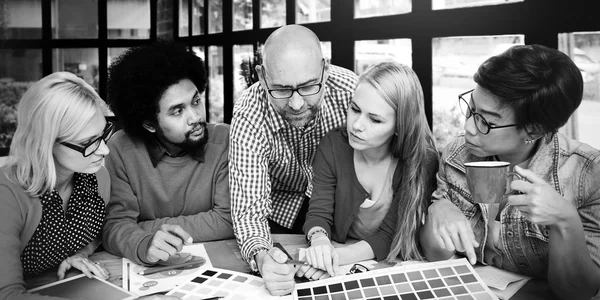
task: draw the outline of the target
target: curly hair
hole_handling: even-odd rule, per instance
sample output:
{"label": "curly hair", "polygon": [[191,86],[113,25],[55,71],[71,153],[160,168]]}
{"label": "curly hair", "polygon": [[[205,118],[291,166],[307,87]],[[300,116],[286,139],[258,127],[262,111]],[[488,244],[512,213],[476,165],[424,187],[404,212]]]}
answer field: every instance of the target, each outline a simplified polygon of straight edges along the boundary
{"label": "curly hair", "polygon": [[159,111],[159,102],[166,89],[184,79],[188,79],[193,82],[200,93],[204,92],[206,85],[207,77],[203,60],[182,45],[170,41],[158,40],[157,42],[147,45],[130,48],[113,62],[109,68],[108,74],[107,100],[111,109],[127,134],[131,136],[146,139],[150,138],[152,134],[142,127],[144,121],[157,122],[157,115]]}
{"label": "curly hair", "polygon": [[518,45],[510,48],[501,54],[490,58],[481,65],[474,76],[474,80],[478,85],[487,90],[502,100],[501,105],[511,107],[520,129],[525,128],[544,134],[553,133],[566,123],[571,115],[581,103],[583,94],[583,79],[580,71],[573,61],[565,54],[558,50],[539,45]]}

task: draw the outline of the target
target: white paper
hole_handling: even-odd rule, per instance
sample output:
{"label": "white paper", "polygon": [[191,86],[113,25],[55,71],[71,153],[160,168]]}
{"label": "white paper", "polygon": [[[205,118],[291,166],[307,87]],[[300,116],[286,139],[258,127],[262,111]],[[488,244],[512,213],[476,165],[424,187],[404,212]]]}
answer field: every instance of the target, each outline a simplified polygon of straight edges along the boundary
{"label": "white paper", "polygon": [[501,299],[509,299],[532,278],[530,277],[504,270],[491,266],[476,266],[474,269],[479,275],[487,286]]}
{"label": "white paper", "polygon": [[203,244],[185,245],[180,253],[183,254],[189,254],[201,257],[205,259],[205,263],[195,268],[189,269],[178,269],[147,275],[139,275],[138,273],[148,268],[141,266],[123,257],[122,267],[123,269],[123,288],[131,292],[141,296],[167,291],[172,289],[182,282],[184,282],[191,278],[195,277],[196,272],[207,267],[213,267]]}

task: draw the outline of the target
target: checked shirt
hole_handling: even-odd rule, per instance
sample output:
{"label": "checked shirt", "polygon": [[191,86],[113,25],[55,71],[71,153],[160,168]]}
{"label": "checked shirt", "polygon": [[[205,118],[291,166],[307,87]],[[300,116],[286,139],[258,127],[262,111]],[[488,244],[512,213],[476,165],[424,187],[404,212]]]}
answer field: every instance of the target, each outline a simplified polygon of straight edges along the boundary
{"label": "checked shirt", "polygon": [[235,105],[233,115],[230,139],[229,161],[233,227],[237,241],[240,246],[242,257],[248,262],[257,249],[271,249],[272,243],[267,220],[269,219],[287,228],[292,227],[305,196],[310,196],[312,191],[312,165],[318,143],[325,134],[335,128],[345,125],[348,106],[356,85],[357,77],[353,72],[340,67],[330,66],[330,75],[324,86],[325,91],[318,111],[314,119],[304,128],[298,128],[291,125],[280,116],[267,98],[266,92],[258,82],[245,91]]}

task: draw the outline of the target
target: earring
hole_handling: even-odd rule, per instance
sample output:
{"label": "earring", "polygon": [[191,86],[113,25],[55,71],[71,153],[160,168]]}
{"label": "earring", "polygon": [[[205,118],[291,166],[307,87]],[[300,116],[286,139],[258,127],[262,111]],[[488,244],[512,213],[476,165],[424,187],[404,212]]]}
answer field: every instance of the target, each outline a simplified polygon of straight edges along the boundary
{"label": "earring", "polygon": [[525,144],[528,145],[532,144],[533,142],[533,140],[531,139],[525,139]]}

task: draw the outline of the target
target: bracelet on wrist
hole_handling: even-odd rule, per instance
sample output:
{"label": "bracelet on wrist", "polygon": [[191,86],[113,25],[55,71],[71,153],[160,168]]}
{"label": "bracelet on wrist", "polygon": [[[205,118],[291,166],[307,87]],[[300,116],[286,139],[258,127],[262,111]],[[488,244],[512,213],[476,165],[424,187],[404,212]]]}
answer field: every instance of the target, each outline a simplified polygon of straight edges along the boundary
{"label": "bracelet on wrist", "polygon": [[311,245],[313,236],[318,233],[323,233],[328,239],[328,235],[326,230],[321,228],[319,228],[309,232],[308,236],[307,234],[307,239],[309,246]]}

